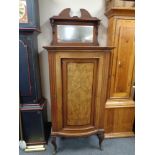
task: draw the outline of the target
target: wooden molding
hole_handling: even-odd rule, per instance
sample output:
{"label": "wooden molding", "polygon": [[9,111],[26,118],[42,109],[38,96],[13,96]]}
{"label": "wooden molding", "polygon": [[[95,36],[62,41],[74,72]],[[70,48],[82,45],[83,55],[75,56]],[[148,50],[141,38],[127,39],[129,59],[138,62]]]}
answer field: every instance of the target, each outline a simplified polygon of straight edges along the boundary
{"label": "wooden molding", "polygon": [[134,17],[135,15],[135,9],[133,8],[119,8],[113,7],[113,8],[109,10],[104,14],[109,18],[115,16],[123,16]]}
{"label": "wooden molding", "polygon": [[126,99],[115,99],[113,100],[107,100],[106,104],[106,108],[120,108],[131,107],[135,107],[135,102],[132,100],[127,99],[129,100]]}
{"label": "wooden molding", "polygon": [[119,132],[117,133],[105,133],[105,138],[115,138],[128,137],[132,137],[136,135],[132,132]]}
{"label": "wooden molding", "polygon": [[20,111],[28,111],[33,110],[31,111],[36,110],[43,110],[44,106],[46,106],[47,103],[45,99],[43,98],[41,99],[37,102],[35,103],[37,104],[20,104]]}
{"label": "wooden molding", "polygon": [[35,141],[37,142],[29,142],[25,144],[30,145],[37,145],[46,144],[46,142],[44,141],[38,142],[40,141]]}
{"label": "wooden molding", "polygon": [[51,53],[52,51],[50,50],[53,50],[54,53],[56,49],[56,51],[57,51],[61,50],[59,51],[63,51],[67,50],[69,53],[69,51],[74,52],[76,52],[76,50],[83,50],[81,51],[85,50],[83,51],[99,50],[103,50],[103,52],[108,51],[110,51],[115,48],[111,46],[107,47],[92,46],[91,47],[89,46],[45,46],[42,48],[44,48],[50,51]]}
{"label": "wooden molding", "polygon": [[62,137],[60,136],[65,137],[85,137],[95,134],[102,132],[104,132],[104,130],[102,129],[96,129],[94,130],[81,131],[71,132],[63,131],[63,130],[59,132],[51,132],[51,135],[54,136],[59,136]]}
{"label": "wooden molding", "polygon": [[26,32],[32,32],[37,31],[35,32],[41,33],[41,30],[36,28],[19,28],[19,31],[23,32],[21,31]]}

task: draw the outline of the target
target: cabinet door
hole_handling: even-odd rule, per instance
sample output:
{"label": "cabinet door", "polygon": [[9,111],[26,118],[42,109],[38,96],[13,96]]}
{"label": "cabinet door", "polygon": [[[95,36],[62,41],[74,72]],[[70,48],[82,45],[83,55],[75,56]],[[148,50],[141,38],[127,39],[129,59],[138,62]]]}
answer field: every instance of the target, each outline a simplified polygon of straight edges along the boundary
{"label": "cabinet door", "polygon": [[82,52],[72,51],[74,52],[61,52],[56,54],[56,95],[56,101],[53,100],[53,130],[67,130],[71,131],[72,130],[77,131],[83,129],[83,130],[92,129],[96,129],[99,125],[100,109],[102,109],[101,106],[104,108],[104,103],[103,99],[104,95],[101,95],[103,86],[102,87],[103,82],[104,72],[103,68],[105,64],[104,63],[104,56],[103,52],[95,52],[90,53],[82,51]]}
{"label": "cabinet door", "polygon": [[134,69],[134,20],[121,19],[117,19],[116,21],[115,30],[114,43],[112,44],[116,47],[114,51],[113,50],[112,60],[112,64],[111,81],[110,94],[110,98],[129,98],[131,93],[132,82]]}

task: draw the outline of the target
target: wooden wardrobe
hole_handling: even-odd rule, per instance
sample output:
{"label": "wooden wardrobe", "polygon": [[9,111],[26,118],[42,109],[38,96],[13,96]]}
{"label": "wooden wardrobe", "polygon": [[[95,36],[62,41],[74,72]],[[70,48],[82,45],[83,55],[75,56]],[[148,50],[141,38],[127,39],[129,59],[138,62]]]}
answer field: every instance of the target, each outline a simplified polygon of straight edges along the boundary
{"label": "wooden wardrobe", "polygon": [[134,37],[135,17],[134,19],[135,12],[133,8],[113,8],[106,12],[106,16],[107,16],[109,21],[108,32],[108,45],[116,47],[112,51],[110,61],[110,66],[108,82],[108,87],[107,100],[105,110],[104,126],[105,128],[106,137],[116,137],[133,136],[133,130],[135,105],[133,100],[134,70]]}

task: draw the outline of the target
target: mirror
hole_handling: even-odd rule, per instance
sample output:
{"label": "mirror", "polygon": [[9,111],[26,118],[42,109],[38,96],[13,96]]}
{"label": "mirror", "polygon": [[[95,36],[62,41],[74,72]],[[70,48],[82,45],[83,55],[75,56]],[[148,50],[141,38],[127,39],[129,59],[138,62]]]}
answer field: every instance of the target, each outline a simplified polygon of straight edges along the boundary
{"label": "mirror", "polygon": [[62,43],[70,43],[68,42],[77,43],[92,43],[93,41],[93,32],[94,26],[80,25],[57,25],[57,41]]}

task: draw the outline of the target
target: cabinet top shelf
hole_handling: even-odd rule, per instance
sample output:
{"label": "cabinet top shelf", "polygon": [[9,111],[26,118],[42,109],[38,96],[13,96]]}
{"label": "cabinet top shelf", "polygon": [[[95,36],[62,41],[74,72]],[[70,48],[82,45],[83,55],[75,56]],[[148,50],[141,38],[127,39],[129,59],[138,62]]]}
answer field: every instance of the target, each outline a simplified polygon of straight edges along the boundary
{"label": "cabinet top shelf", "polygon": [[44,46],[43,48],[47,49],[48,50],[66,50],[70,51],[77,50],[88,50],[86,51],[90,50],[88,51],[93,50],[99,50],[110,51],[116,47],[108,46],[104,47],[98,46]]}

